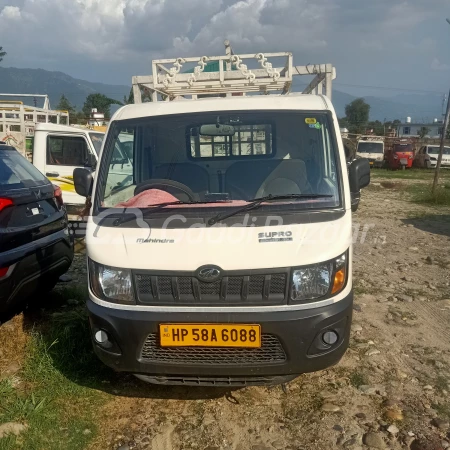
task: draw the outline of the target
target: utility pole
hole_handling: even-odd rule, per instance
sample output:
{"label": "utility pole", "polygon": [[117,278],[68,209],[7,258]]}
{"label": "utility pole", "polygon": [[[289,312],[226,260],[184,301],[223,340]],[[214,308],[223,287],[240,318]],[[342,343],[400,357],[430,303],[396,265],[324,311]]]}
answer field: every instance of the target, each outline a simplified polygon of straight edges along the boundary
{"label": "utility pole", "polygon": [[[444,123],[442,131],[439,154],[435,171],[434,181],[433,183],[432,192],[434,193],[438,185],[439,178],[439,174],[443,153],[444,147],[444,143],[449,122],[450,118],[450,91],[447,100],[447,105]],[[450,25],[450,22],[447,18],[448,20]]]}
{"label": "utility pole", "polygon": [[[450,91],[447,100],[447,106],[445,116],[442,133],[441,138],[440,149],[436,167],[435,172],[434,180],[432,190],[433,195],[438,185],[439,177],[439,173],[442,160],[443,153],[444,147],[444,143],[450,118]],[[446,18],[447,23],[450,25],[450,18]]]}

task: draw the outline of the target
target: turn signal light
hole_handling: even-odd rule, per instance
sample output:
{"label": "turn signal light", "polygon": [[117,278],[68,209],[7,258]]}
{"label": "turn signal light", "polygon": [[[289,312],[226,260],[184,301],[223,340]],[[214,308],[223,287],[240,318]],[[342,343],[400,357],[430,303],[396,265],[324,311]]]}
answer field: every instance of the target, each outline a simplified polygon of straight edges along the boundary
{"label": "turn signal light", "polygon": [[333,285],[331,294],[335,294],[342,290],[345,284],[346,280],[346,272],[345,267],[339,270],[335,273]]}

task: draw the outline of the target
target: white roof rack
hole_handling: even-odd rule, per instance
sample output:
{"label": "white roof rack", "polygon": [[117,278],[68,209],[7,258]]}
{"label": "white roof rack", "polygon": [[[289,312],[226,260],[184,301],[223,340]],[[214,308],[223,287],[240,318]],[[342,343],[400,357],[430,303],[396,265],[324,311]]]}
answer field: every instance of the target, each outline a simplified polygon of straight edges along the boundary
{"label": "white roof rack", "polygon": [[[225,41],[226,55],[206,57],[208,56],[152,60],[152,76],[134,76],[132,80],[134,99],[134,103],[142,103],[146,95],[150,94],[152,101],[164,100],[168,101],[177,99],[181,97],[196,99],[200,95],[221,95],[230,96],[256,92],[267,94],[272,91],[284,94],[289,93],[292,85],[293,77],[297,75],[314,75],[315,77],[303,92],[307,94],[312,93],[322,94],[324,85],[326,95],[331,98],[332,81],[336,76],[335,68],[330,64],[325,64],[302,66],[294,66],[292,52],[246,54],[240,55],[234,54],[229,41]],[[278,63],[281,59],[285,63],[279,67],[274,67],[274,58]],[[197,63],[193,70],[187,71],[186,66],[191,66]]]}

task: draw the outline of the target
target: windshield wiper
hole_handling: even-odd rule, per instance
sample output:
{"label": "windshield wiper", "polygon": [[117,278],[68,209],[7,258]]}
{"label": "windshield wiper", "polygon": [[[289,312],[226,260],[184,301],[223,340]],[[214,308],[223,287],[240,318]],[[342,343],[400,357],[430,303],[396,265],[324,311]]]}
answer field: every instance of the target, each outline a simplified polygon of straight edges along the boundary
{"label": "windshield wiper", "polygon": [[[158,204],[152,205],[148,205],[152,208],[145,210],[145,214],[153,213],[162,209],[168,206],[181,205],[196,205],[200,204],[219,203],[227,203],[225,202],[219,202],[216,200],[212,201],[187,201],[189,202],[181,201],[177,201],[165,202]],[[122,216],[118,218],[113,222],[113,226],[119,226],[125,223],[132,221],[136,216],[132,213],[128,213],[132,216]]]}
{"label": "windshield wiper", "polygon": [[248,204],[230,213],[221,215],[221,213],[213,217],[208,220],[208,225],[212,226],[220,221],[231,217],[237,214],[259,208],[262,204],[262,203],[279,200],[294,199],[305,199],[324,198],[333,197],[333,195],[323,194],[288,194],[284,195],[267,195],[267,196],[251,200],[250,199]]}

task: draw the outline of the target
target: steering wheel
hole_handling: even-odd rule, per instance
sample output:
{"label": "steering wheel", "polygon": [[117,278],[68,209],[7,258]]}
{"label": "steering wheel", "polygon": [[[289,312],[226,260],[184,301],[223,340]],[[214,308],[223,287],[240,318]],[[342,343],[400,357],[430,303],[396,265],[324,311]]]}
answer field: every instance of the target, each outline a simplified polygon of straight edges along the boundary
{"label": "steering wheel", "polygon": [[152,189],[160,189],[169,193],[173,195],[182,201],[186,201],[186,199],[192,202],[199,201],[199,196],[192,191],[189,187],[183,184],[176,181],[165,179],[150,179],[137,184],[137,185],[134,191],[135,196],[142,192]]}

